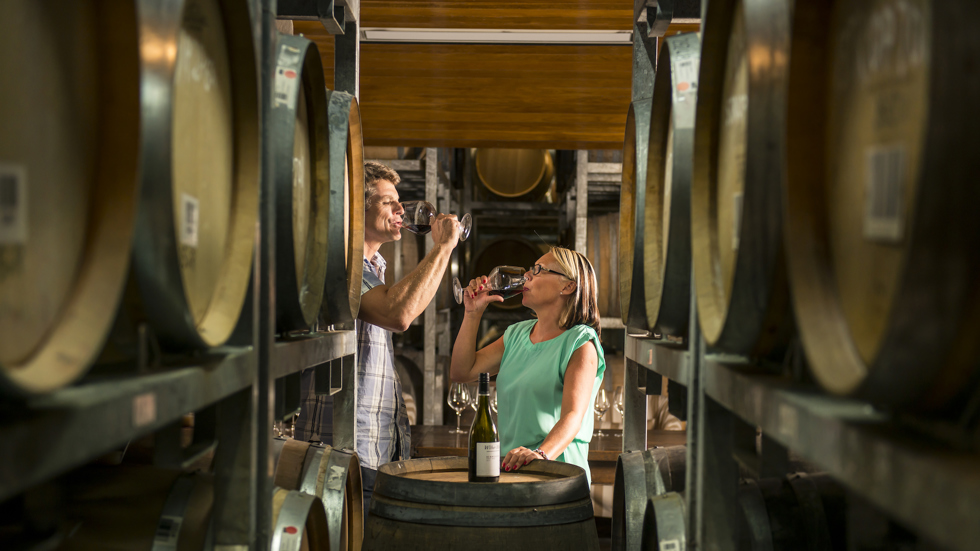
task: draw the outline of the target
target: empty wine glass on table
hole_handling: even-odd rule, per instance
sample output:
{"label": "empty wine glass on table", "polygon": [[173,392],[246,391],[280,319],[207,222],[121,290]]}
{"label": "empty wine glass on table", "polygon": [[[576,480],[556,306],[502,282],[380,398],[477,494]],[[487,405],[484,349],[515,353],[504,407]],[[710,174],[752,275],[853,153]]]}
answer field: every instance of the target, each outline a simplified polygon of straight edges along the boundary
{"label": "empty wine glass on table", "polygon": [[474,385],[468,383],[467,388],[469,395],[470,400],[468,405],[476,412],[478,408],[479,400],[478,385]]}
{"label": "empty wine glass on table", "polygon": [[[426,201],[409,201],[401,203],[403,210],[404,208],[402,227],[414,233],[421,235],[427,234],[431,232],[431,221],[437,214],[435,207],[430,203]],[[472,225],[472,219],[471,215],[467,213],[462,216],[459,220],[461,231],[459,241],[465,241],[469,236]]]}
{"label": "empty wine glass on table", "polygon": [[457,424],[455,430],[450,431],[451,434],[465,434],[468,433],[460,428],[461,414],[464,409],[469,405],[470,400],[469,391],[466,385],[462,383],[453,383],[450,388],[447,399],[447,403],[455,412],[457,416]]}
{"label": "empty wine glass on table", "polygon": [[[525,268],[510,266],[498,266],[492,270],[488,277],[488,286],[491,295],[501,296],[505,299],[509,299],[521,293],[526,282],[524,275],[527,271]],[[464,287],[458,278],[454,278],[453,285],[453,293],[457,303],[462,304],[463,300],[463,291]]]}
{"label": "empty wine glass on table", "polygon": [[609,402],[604,388],[600,387],[599,391],[598,391],[594,405],[594,409],[596,416],[596,431],[593,436],[600,437],[606,436],[599,427],[603,416],[609,407]]}
{"label": "empty wine glass on table", "polygon": [[614,392],[614,397],[613,401],[615,409],[619,412],[621,419],[625,420],[624,419],[625,404],[624,403],[624,392],[622,386],[617,386]]}
{"label": "empty wine glass on table", "polygon": [[497,390],[495,385],[491,390],[490,403],[491,408],[496,415],[497,412]]}

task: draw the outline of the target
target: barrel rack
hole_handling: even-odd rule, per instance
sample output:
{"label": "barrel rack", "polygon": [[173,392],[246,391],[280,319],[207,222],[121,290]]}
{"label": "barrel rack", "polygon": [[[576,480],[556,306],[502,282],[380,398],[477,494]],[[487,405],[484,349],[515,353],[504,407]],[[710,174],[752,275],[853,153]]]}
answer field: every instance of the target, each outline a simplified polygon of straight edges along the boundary
{"label": "barrel rack", "polygon": [[[687,549],[735,550],[738,543],[738,491],[740,470],[761,477],[781,477],[788,474],[790,451],[840,482],[858,504],[871,508],[925,540],[953,551],[975,550],[980,534],[980,473],[975,454],[957,450],[955,443],[937,441],[943,426],[925,427],[933,438],[919,435],[906,419],[862,401],[831,396],[792,377],[774,375],[772,368],[747,358],[717,353],[704,345],[693,299],[688,334],[684,339],[627,328],[625,351],[626,383],[631,390],[625,397],[623,452],[646,451],[646,395],[660,395],[662,378],[668,379],[671,412],[687,421],[687,473],[685,503]],[[652,77],[652,59],[645,56],[656,40],[652,23],[648,34],[645,17],[634,26],[634,100],[637,80]],[[789,372],[801,367],[802,351],[799,347],[787,357]],[[848,529],[865,530],[857,521],[849,520]],[[757,431],[761,431],[761,452],[756,452]]]}
{"label": "barrel rack", "polygon": [[[272,431],[274,420],[286,418],[299,410],[301,371],[315,368],[318,392],[334,394],[339,407],[335,446],[354,448],[353,404],[356,340],[352,327],[331,327],[301,335],[275,335],[275,231],[275,175],[268,139],[262,139],[261,210],[250,297],[231,344],[179,359],[168,359],[164,367],[150,365],[151,347],[144,342],[141,361],[125,374],[91,374],[75,385],[42,396],[0,403],[0,503],[22,495],[51,495],[47,490],[58,485],[58,476],[108,454],[123,452],[129,442],[153,433],[155,439],[154,464],[179,469],[214,451],[215,498],[211,529],[214,550],[269,550],[272,539]],[[337,37],[335,89],[357,94],[359,0],[322,0],[314,3],[280,2],[290,19],[317,18]],[[261,97],[269,98],[275,69],[277,0],[248,0],[261,73]],[[181,417],[195,412],[195,441],[189,448],[180,449]],[[334,17],[330,21],[313,13],[303,14],[294,10],[315,10],[318,4]],[[57,514],[57,504],[45,499],[47,507],[36,514]],[[262,101],[262,125],[268,120],[271,101]]]}

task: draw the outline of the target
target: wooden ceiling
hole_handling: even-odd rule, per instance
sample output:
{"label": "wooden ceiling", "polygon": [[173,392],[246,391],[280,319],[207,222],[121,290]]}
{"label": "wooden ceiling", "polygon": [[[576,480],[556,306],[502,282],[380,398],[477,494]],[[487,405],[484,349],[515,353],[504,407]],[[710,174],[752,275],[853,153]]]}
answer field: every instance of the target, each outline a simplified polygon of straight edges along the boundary
{"label": "wooden ceiling", "polygon": [[[632,46],[440,44],[361,43],[360,105],[366,146],[491,147],[575,149],[621,149],[631,93]],[[535,0],[425,0],[406,2],[361,0],[362,27],[409,28],[469,28],[625,30],[632,25],[632,0],[605,0],[554,2]],[[296,22],[294,31],[316,42],[323,59],[326,82],[333,83],[333,39],[318,22]]]}

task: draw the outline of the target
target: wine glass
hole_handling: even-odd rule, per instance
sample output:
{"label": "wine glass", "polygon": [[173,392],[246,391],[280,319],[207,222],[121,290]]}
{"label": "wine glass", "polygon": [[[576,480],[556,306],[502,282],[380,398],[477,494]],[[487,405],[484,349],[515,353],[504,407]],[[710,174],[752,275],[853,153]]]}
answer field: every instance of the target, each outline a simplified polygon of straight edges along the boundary
{"label": "wine glass", "polygon": [[464,434],[465,432],[460,427],[461,415],[462,411],[466,408],[470,400],[469,391],[465,384],[461,383],[453,383],[450,388],[447,400],[449,406],[456,412],[457,418],[457,424],[455,430],[450,431],[451,434]]}
{"label": "wine glass", "polygon": [[[492,270],[488,277],[488,286],[491,295],[501,296],[505,299],[509,299],[523,292],[523,287],[526,282],[525,273],[528,271],[524,268],[512,266],[498,266]],[[463,291],[464,287],[457,276],[453,282],[453,289],[454,297],[459,305],[463,303]]]}
{"label": "wine glass", "polygon": [[479,402],[478,384],[467,384],[467,391],[468,389],[470,399],[468,404],[474,412],[477,411]]}
{"label": "wine glass", "polygon": [[[435,207],[430,203],[426,201],[410,201],[401,203],[404,210],[403,217],[403,228],[420,235],[428,234],[431,230],[431,219],[435,217],[436,213]],[[462,216],[459,220],[461,231],[459,240],[464,241],[468,238],[472,225],[472,216],[468,213]]]}
{"label": "wine glass", "polygon": [[494,413],[497,414],[497,390],[495,384],[491,390],[490,402],[490,406]]}
{"label": "wine glass", "polygon": [[599,391],[598,391],[594,405],[594,410],[596,414],[596,431],[593,436],[600,437],[606,436],[599,427],[599,425],[604,414],[609,409],[609,402],[604,388],[600,387]]}
{"label": "wine glass", "polygon": [[614,392],[614,399],[613,401],[615,409],[619,412],[620,416],[624,419],[625,404],[624,403],[624,392],[622,386],[617,386]]}

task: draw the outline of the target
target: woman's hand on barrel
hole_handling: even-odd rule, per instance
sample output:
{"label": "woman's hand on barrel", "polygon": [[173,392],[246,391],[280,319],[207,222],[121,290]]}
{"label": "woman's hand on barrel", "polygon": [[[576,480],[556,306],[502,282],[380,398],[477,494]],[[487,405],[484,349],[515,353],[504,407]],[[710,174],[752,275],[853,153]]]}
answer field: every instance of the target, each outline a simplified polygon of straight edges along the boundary
{"label": "woman's hand on barrel", "polygon": [[470,281],[469,285],[463,289],[463,295],[465,312],[481,312],[492,302],[504,302],[504,297],[497,295],[490,295],[488,279],[486,276],[481,276]]}
{"label": "woman's hand on barrel", "polygon": [[525,447],[519,447],[509,451],[502,462],[501,469],[505,471],[515,471],[536,459],[543,459],[539,454]]}

